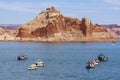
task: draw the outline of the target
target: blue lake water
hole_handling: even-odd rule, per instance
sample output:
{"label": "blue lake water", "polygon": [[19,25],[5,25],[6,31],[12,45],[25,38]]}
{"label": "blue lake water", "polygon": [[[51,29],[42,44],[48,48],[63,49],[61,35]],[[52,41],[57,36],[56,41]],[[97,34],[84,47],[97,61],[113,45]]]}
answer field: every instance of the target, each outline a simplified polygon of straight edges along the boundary
{"label": "blue lake water", "polygon": [[[49,43],[29,42],[0,42],[0,80],[120,80],[120,55],[120,44],[119,42],[115,43],[109,42],[99,42],[85,43],[75,42],[69,43],[71,42],[65,43]],[[99,64],[96,68],[91,70],[87,70],[85,67],[88,60],[96,58],[101,53],[102,53],[110,59],[106,62],[103,62]],[[40,60],[44,61],[45,65],[45,66],[32,71],[27,70],[28,66],[35,62],[36,60]],[[28,55],[28,59],[23,61],[19,61],[17,60],[17,56],[21,54],[25,54]]]}

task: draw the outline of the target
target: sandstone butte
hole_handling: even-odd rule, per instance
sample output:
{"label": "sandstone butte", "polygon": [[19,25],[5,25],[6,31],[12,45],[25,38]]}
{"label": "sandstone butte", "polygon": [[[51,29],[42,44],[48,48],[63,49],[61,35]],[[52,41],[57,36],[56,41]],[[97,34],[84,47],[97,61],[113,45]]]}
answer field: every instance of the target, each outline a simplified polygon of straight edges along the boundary
{"label": "sandstone butte", "polygon": [[60,41],[58,42],[65,41],[112,41],[116,40],[113,35],[112,35],[110,31],[109,31],[105,28],[97,24],[92,24],[91,20],[87,18],[82,18],[80,21],[78,18],[74,18],[68,17],[63,15],[60,11],[53,7],[49,8],[48,8],[44,11],[43,11],[36,16],[36,18],[31,21],[20,26],[17,30],[13,32],[14,31],[0,29],[0,40],[3,41],[38,41],[45,42],[43,41],[55,42]]}

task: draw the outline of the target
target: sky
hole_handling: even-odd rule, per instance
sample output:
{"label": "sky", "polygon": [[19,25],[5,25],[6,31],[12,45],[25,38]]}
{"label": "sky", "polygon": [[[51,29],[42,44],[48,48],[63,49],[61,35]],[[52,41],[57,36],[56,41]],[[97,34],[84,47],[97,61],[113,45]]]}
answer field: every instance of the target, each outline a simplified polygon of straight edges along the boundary
{"label": "sky", "polygon": [[32,20],[42,11],[43,11],[47,8],[54,6],[56,8],[61,11],[61,13],[67,16],[74,18],[79,18],[81,20],[83,17],[90,18],[93,24],[120,24],[120,0],[0,0],[0,24],[23,24]]}

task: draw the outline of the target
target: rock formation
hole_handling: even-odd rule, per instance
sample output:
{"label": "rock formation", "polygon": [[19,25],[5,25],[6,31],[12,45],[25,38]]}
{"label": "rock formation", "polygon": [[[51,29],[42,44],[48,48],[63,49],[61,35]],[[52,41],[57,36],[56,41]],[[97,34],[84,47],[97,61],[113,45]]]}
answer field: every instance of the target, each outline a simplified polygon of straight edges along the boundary
{"label": "rock formation", "polygon": [[15,38],[15,36],[11,30],[5,30],[1,28],[0,29],[0,40],[5,41],[10,40],[14,40]]}
{"label": "rock formation", "polygon": [[106,25],[102,25],[103,27],[110,31],[113,36],[117,38],[120,38],[120,25],[116,24],[108,24]]}
{"label": "rock formation", "polygon": [[35,19],[21,26],[17,29],[17,37],[24,38],[39,38],[40,42],[41,41],[44,39],[46,40],[44,41],[51,40],[49,41],[60,40],[73,40],[77,38],[106,38],[110,38],[112,37],[108,31],[104,28],[99,25],[95,24],[97,25],[92,24],[91,20],[87,18],[83,18],[81,21],[77,18],[73,18],[64,16],[61,12],[53,7],[49,8],[45,9],[47,10],[41,12]]}
{"label": "rock formation", "polygon": [[93,25],[90,20],[91,19],[85,18],[83,18],[81,22],[81,26],[80,24],[81,30],[86,37],[91,37],[92,35],[92,29]]}

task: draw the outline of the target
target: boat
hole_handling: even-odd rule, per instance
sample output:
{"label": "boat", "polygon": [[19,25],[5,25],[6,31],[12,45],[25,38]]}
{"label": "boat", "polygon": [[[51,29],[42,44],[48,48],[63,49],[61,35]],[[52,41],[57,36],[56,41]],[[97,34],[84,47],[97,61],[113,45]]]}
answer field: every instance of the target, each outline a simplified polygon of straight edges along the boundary
{"label": "boat", "polygon": [[29,66],[28,69],[29,70],[35,70],[39,67],[36,66],[36,64],[33,64]]}
{"label": "boat", "polygon": [[44,66],[44,62],[42,61],[36,61],[35,63],[37,67],[43,67]]}
{"label": "boat", "polygon": [[99,60],[97,59],[92,59],[94,60],[90,60],[89,59],[88,64],[92,64],[97,65],[99,64]]}
{"label": "boat", "polygon": [[87,64],[86,67],[88,69],[95,68],[95,64],[91,63],[89,64]]}
{"label": "boat", "polygon": [[94,64],[97,65],[98,65],[100,61],[98,60],[100,59],[94,59]]}
{"label": "boat", "polygon": [[17,59],[18,60],[23,60],[27,59],[27,55],[19,55]]}
{"label": "boat", "polygon": [[44,62],[42,61],[36,61],[36,62],[29,66],[28,69],[29,70],[35,70],[39,67],[43,67],[44,66]]}
{"label": "boat", "polygon": [[103,55],[104,54],[99,54],[98,57],[99,60],[102,61],[107,61],[108,59],[109,58]]}
{"label": "boat", "polygon": [[107,61],[108,59],[109,58],[103,55],[104,54],[99,54],[97,59],[89,60],[86,66],[87,69],[95,68],[101,61]]}
{"label": "boat", "polygon": [[112,41],[112,43],[117,43],[114,41]]}
{"label": "boat", "polygon": [[97,59],[92,59],[94,60],[89,60],[86,66],[87,69],[95,68],[99,63],[99,60]]}

